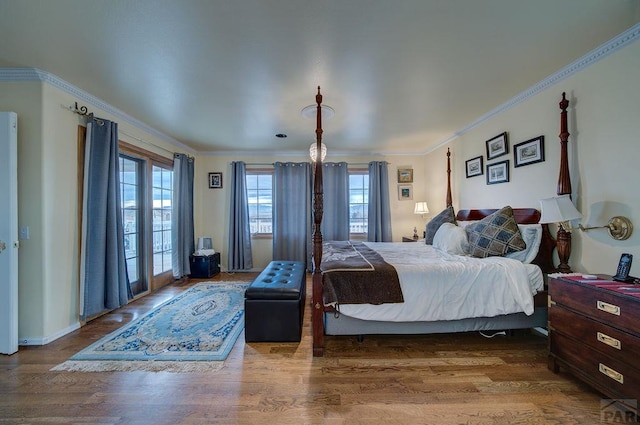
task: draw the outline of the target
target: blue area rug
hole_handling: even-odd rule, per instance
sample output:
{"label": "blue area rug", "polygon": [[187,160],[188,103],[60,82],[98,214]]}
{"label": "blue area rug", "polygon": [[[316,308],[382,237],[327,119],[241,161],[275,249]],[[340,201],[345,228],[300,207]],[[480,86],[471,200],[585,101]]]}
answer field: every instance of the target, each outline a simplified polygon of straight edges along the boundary
{"label": "blue area rug", "polygon": [[66,362],[51,370],[105,371],[110,370],[196,371],[219,369],[232,348],[237,338],[244,328],[244,292],[249,283],[216,283],[204,282],[196,285],[154,309],[144,316],[109,334],[73,356]]}

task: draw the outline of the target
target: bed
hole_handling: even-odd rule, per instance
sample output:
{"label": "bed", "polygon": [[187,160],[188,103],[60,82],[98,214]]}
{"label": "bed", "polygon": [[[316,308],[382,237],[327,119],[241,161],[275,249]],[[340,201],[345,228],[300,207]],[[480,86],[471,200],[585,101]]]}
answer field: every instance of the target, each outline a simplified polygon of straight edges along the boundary
{"label": "bed", "polygon": [[[313,356],[324,356],[324,335],[413,334],[523,329],[547,326],[547,295],[544,286],[544,274],[555,271],[552,260],[552,254],[556,244],[546,224],[539,224],[540,211],[529,208],[508,208],[520,231],[536,236],[528,241],[527,247],[536,246],[526,251],[526,260],[521,254],[476,258],[459,252],[452,240],[465,231],[462,227],[502,213],[504,209],[460,210],[455,216],[455,223],[438,228],[432,245],[421,243],[359,243],[344,241],[323,241],[320,229],[323,211],[322,167],[314,167],[314,223],[313,246],[312,313]],[[372,281],[377,272],[369,269],[385,270],[383,264],[391,265],[398,277],[380,277],[380,291],[375,291],[367,280]],[[319,86],[316,97],[317,109],[317,146],[321,145],[322,134],[321,95]],[[452,210],[450,150],[447,154],[447,189],[446,206]],[[566,121],[566,113],[560,117]]]}

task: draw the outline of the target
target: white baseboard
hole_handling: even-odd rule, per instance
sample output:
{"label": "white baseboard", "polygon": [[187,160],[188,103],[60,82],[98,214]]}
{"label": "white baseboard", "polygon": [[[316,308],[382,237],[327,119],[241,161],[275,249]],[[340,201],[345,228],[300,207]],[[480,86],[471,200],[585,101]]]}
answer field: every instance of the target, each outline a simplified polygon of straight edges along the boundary
{"label": "white baseboard", "polygon": [[36,338],[28,337],[20,337],[18,342],[20,346],[32,346],[45,345],[54,341],[61,337],[66,335],[80,328],[80,322],[76,322],[68,327],[53,334],[45,337]]}

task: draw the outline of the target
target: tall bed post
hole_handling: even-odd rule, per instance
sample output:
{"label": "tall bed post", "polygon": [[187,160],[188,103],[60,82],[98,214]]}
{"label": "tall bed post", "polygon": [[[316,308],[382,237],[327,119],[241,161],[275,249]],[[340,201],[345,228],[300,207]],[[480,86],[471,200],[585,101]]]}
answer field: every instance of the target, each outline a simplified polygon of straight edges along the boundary
{"label": "tall bed post", "polygon": [[452,206],[451,180],[451,172],[450,157],[451,155],[449,147],[447,150],[447,186],[446,203],[446,207],[448,207]]}
{"label": "tall bed post", "polygon": [[567,110],[569,102],[566,98],[566,93],[562,92],[562,101],[558,104],[561,110],[561,127],[559,136],[560,140],[561,148],[560,167],[557,188],[557,195],[571,194],[572,191],[568,163],[568,157],[567,148],[569,135],[567,121]]}
{"label": "tall bed post", "polygon": [[[557,195],[567,195],[571,196],[572,191],[569,171],[567,147],[569,135],[567,121],[567,110],[569,102],[566,98],[565,92],[562,92],[562,101],[558,104],[561,110],[560,134],[559,135],[561,148],[560,165],[557,189]],[[568,260],[571,250],[571,233],[564,229],[561,223],[556,238],[556,247],[560,261],[558,271],[569,274],[572,270],[568,264]]]}
{"label": "tall bed post", "polygon": [[313,357],[321,357],[324,353],[324,317],[323,289],[322,274],[320,268],[322,257],[322,246],[323,240],[320,228],[323,214],[323,184],[321,152],[322,136],[322,117],[321,110],[322,96],[320,93],[320,86],[318,86],[318,91],[316,96],[317,110],[316,145],[318,155],[314,167],[314,203],[313,207],[314,221],[313,246],[313,258],[314,266],[312,280],[312,323]]}

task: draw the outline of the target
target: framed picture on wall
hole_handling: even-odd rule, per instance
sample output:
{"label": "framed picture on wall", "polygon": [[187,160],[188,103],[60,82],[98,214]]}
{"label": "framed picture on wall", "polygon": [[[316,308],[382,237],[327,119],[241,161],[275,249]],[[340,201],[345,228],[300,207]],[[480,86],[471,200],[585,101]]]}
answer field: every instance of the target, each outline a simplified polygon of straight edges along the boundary
{"label": "framed picture on wall", "polygon": [[398,199],[401,200],[412,200],[413,198],[413,194],[412,185],[398,185]]}
{"label": "framed picture on wall", "polygon": [[483,156],[478,156],[478,157],[470,159],[465,162],[466,167],[466,178],[468,178],[484,174],[483,163]]}
{"label": "framed picture on wall", "polygon": [[413,183],[413,169],[409,168],[401,168],[403,169],[398,169],[398,183]]}
{"label": "framed picture on wall", "polygon": [[208,174],[209,186],[209,188],[213,189],[222,188],[222,172],[212,172]]}
{"label": "framed picture on wall", "polygon": [[487,160],[493,159],[508,153],[508,140],[507,132],[504,132],[486,141],[486,146]]}
{"label": "framed picture on wall", "polygon": [[518,167],[532,164],[544,161],[544,136],[540,136],[515,145],[514,146],[514,167]]}
{"label": "framed picture on wall", "polygon": [[490,184],[504,183],[509,181],[509,160],[505,160],[499,162],[487,165],[487,175],[486,177],[488,186]]}

